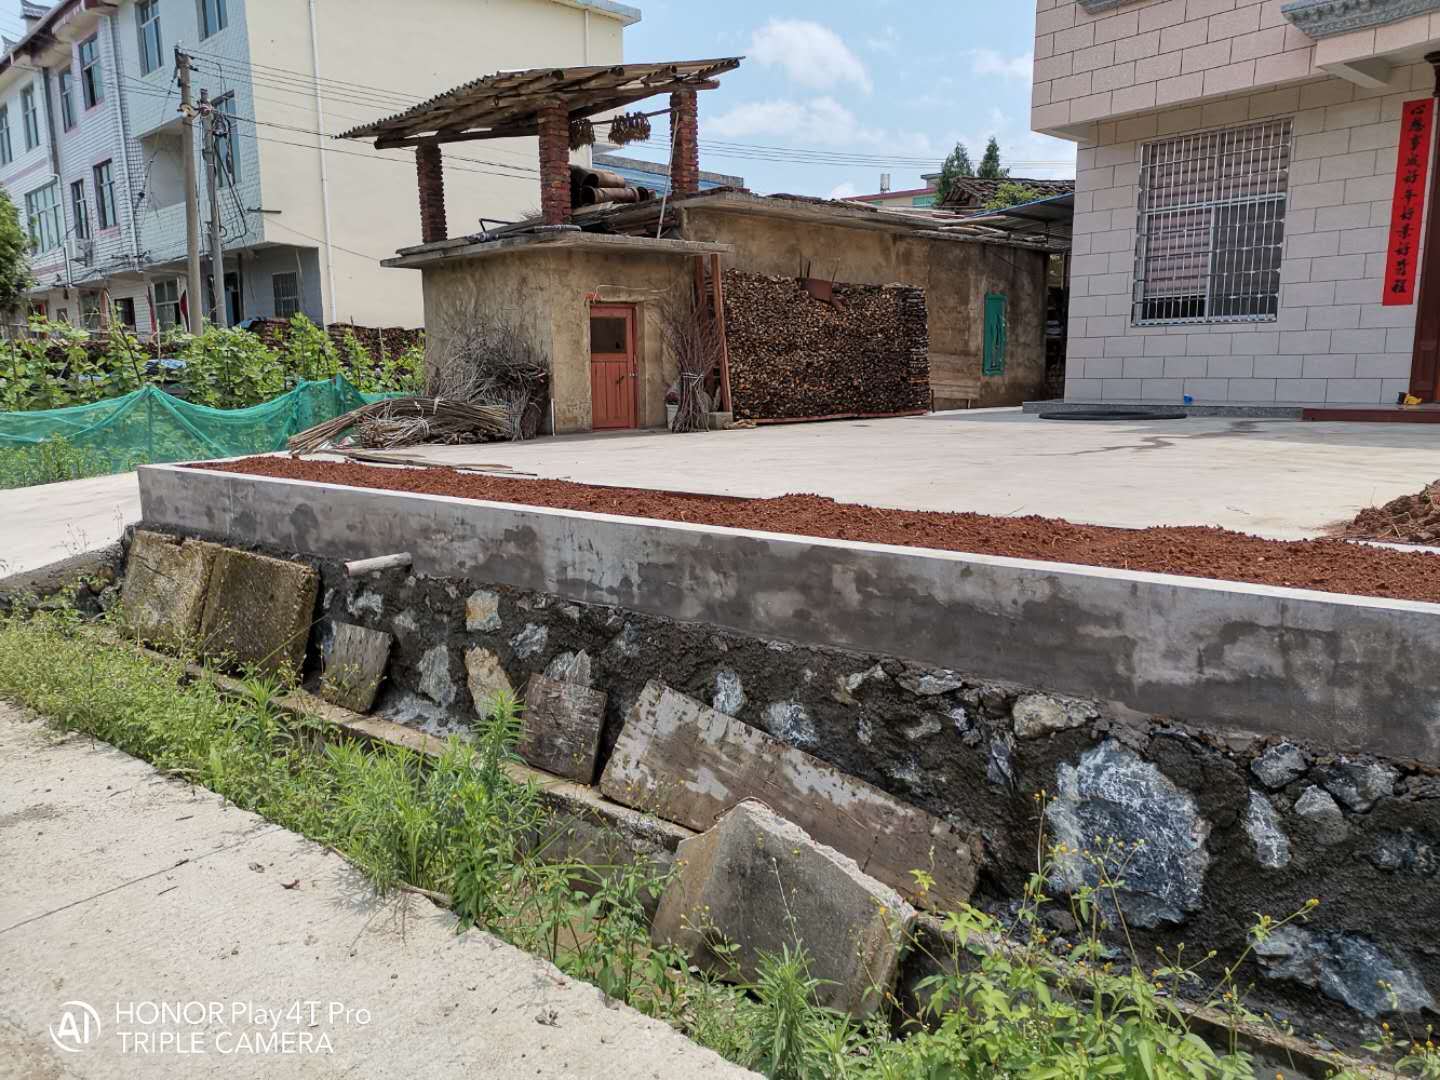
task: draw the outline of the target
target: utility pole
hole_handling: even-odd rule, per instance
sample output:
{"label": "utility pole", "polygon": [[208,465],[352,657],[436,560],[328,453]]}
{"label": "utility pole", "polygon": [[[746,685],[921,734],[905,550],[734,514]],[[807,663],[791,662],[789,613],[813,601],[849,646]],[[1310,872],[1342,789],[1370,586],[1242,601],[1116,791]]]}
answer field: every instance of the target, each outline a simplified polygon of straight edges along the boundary
{"label": "utility pole", "polygon": [[194,113],[191,97],[191,73],[189,56],[177,47],[174,52],[181,95],[180,111],[183,115],[182,138],[182,150],[186,212],[188,331],[198,336],[202,330],[203,295],[201,281],[199,246],[200,226],[193,123]]}
{"label": "utility pole", "polygon": [[225,301],[222,225],[218,191],[218,153],[216,139],[216,114],[208,96],[208,90],[201,88],[200,108],[205,124],[204,154],[210,218],[210,239],[209,243],[212,298],[212,325],[224,328],[229,324]]}

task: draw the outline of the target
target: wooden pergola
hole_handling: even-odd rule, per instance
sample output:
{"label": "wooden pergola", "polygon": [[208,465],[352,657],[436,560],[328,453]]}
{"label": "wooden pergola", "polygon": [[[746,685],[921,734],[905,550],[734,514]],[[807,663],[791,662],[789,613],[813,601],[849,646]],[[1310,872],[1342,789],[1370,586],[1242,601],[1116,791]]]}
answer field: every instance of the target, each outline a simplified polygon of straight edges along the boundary
{"label": "wooden pergola", "polygon": [[440,147],[447,143],[538,135],[542,214],[546,224],[561,224],[570,218],[569,146],[571,122],[614,111],[659,94],[670,94],[672,145],[671,180],[675,194],[690,194],[699,189],[697,91],[718,88],[717,76],[737,68],[742,57],[703,60],[545,69],[497,73],[457,87],[392,116],[343,132],[341,138],[372,140],[377,149],[412,147],[417,151],[423,238],[428,243],[446,238]]}

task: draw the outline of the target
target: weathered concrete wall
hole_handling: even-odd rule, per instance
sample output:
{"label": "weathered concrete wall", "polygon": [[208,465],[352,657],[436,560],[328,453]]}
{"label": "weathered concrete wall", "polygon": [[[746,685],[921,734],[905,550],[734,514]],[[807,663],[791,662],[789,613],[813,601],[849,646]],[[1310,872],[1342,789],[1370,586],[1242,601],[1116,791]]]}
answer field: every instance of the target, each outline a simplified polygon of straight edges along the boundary
{"label": "weathered concrete wall", "polygon": [[[1007,247],[928,238],[817,221],[792,220],[771,214],[747,214],[690,204],[684,211],[686,239],[734,244],[735,255],[726,257],[726,265],[746,272],[795,277],[804,275],[807,265],[812,276],[859,284],[906,284],[926,289],[929,318],[932,379],[939,408],[963,405],[963,401],[947,397],[941,388],[970,379],[980,384],[979,406],[1016,404],[1039,396],[1044,384],[1044,334],[1047,258],[1043,253]],[[993,291],[1008,295],[1009,339],[1007,368],[1003,376],[982,376],[984,296]]]}
{"label": "weathered concrete wall", "polygon": [[603,303],[635,304],[638,363],[637,420],[640,427],[657,427],[665,424],[665,388],[676,378],[677,367],[665,348],[658,318],[661,297],[691,282],[692,266],[688,258],[639,252],[613,253],[561,248],[508,253],[505,257],[466,259],[424,271],[427,363],[432,365],[452,347],[454,328],[481,311],[493,317],[514,320],[550,358],[556,430],[562,433],[591,430],[591,405],[589,298],[596,294]]}
{"label": "weathered concrete wall", "polygon": [[469,578],[790,641],[879,653],[1102,701],[1119,714],[1166,715],[1224,730],[1307,738],[1339,750],[1363,750],[1440,763],[1440,605],[1347,596],[1023,560],[697,526],[421,495],[412,495],[151,465],[140,470],[143,521],[151,525],[345,560],[411,550],[417,574]]}
{"label": "weathered concrete wall", "polygon": [[[1039,693],[1024,687],[866,651],[816,647],[496,584],[485,567],[465,576],[411,576],[401,572],[351,579],[334,557],[313,560],[322,577],[312,656],[323,654],[336,621],[393,633],[395,646],[379,709],[389,719],[438,733],[464,730],[475,713],[464,657],[483,650],[515,687],[586,652],[590,684],[608,695],[602,764],[648,680],[657,680],[984,838],[984,859],[975,902],[996,913],[1010,913],[1034,868],[1037,828],[1075,847],[1092,847],[1096,835],[1145,844],[1131,856],[1120,901],[1141,957],[1184,940],[1193,948],[1216,947],[1226,963],[1240,954],[1255,912],[1285,915],[1318,896],[1323,903],[1297,931],[1278,937],[1238,973],[1238,982],[1258,984],[1253,1004],[1341,1044],[1353,1042],[1368,1018],[1390,1009],[1375,981],[1388,980],[1407,1011],[1427,1006],[1440,991],[1440,958],[1433,937],[1440,843],[1440,771],[1399,760],[1339,755],[1322,745],[1195,729],[1161,716],[1127,717],[1099,702]],[[1055,896],[1092,876],[1082,861],[1062,861],[1051,885]],[[1046,923],[1063,944],[1076,927],[1058,907],[1046,913]]]}

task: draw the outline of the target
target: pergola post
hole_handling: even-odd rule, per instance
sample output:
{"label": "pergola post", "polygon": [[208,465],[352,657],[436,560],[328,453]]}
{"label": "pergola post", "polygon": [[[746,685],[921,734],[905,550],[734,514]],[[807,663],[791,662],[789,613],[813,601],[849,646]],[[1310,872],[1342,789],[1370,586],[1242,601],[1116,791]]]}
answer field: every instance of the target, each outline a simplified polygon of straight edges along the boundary
{"label": "pergola post", "polygon": [[439,146],[434,144],[416,146],[416,155],[422,242],[427,244],[445,240],[448,236],[441,151]]}
{"label": "pergola post", "polygon": [[570,221],[572,209],[571,200],[569,134],[569,111],[563,103],[550,103],[537,111],[542,220],[547,225],[559,225]]}
{"label": "pergola post", "polygon": [[671,109],[670,118],[672,133],[671,189],[674,196],[694,195],[699,189],[698,112],[696,90],[687,89],[672,92],[670,100]]}

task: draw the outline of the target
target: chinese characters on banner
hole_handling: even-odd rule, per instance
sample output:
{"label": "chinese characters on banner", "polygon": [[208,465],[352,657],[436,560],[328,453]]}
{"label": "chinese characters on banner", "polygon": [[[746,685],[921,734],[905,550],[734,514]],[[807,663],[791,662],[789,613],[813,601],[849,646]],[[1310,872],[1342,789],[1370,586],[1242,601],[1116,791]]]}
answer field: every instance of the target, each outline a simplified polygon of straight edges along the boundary
{"label": "chinese characters on banner", "polygon": [[1435,104],[1434,97],[1404,103],[1401,116],[1401,139],[1399,145],[1384,289],[1383,304],[1387,306],[1412,305],[1414,301],[1419,259]]}

